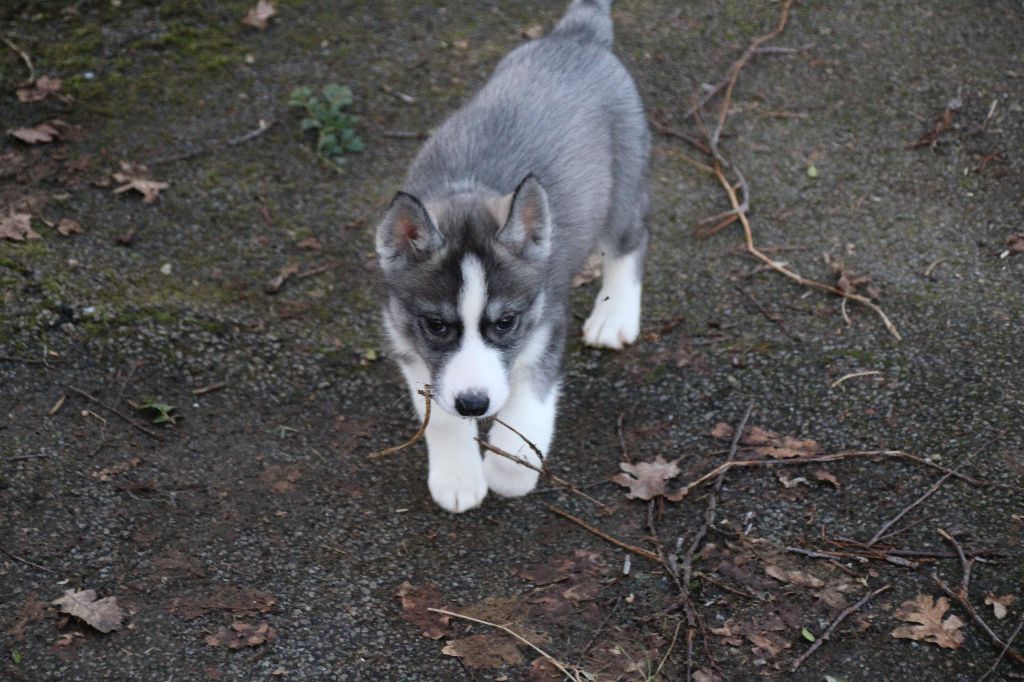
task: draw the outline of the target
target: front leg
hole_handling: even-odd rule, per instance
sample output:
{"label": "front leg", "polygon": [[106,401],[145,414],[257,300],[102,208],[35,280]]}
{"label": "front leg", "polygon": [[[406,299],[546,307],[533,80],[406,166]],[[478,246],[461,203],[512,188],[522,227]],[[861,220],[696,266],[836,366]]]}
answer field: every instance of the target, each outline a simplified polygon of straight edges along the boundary
{"label": "front leg", "polygon": [[[429,464],[428,487],[435,502],[446,511],[460,513],[479,506],[487,492],[487,485],[483,472],[479,446],[476,440],[478,431],[475,420],[457,417],[447,412],[434,403],[431,407],[430,419],[425,433]],[[425,399],[418,393],[430,379],[426,367],[413,364],[402,367],[421,421],[425,414]]]}
{"label": "front leg", "polygon": [[[498,419],[519,431],[547,457],[554,431],[558,390],[557,386],[548,387],[545,395],[540,395],[532,382],[525,381],[513,386],[509,400],[497,415]],[[539,476],[538,472],[495,453],[487,452],[484,459],[483,472],[490,490],[503,497],[516,497],[525,495],[534,489]],[[531,447],[518,435],[496,421],[492,427],[488,439],[491,444],[540,468],[543,463]]]}

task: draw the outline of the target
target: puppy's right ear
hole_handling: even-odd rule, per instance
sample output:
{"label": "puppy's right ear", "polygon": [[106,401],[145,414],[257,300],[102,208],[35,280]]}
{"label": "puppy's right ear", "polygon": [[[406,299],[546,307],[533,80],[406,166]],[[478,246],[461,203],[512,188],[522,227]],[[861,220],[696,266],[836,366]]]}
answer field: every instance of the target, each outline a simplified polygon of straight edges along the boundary
{"label": "puppy's right ear", "polygon": [[383,268],[386,272],[421,261],[441,247],[444,242],[443,235],[438,231],[425,207],[415,196],[399,191],[394,198],[377,228],[376,247]]}

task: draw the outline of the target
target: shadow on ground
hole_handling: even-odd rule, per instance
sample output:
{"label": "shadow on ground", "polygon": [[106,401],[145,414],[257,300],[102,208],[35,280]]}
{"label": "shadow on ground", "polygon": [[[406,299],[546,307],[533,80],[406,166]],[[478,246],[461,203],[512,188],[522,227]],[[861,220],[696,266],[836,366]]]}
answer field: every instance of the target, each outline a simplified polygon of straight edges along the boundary
{"label": "shadow on ground", "polygon": [[[32,217],[38,241],[0,241],[0,586],[4,676],[16,679],[552,679],[538,655],[484,626],[453,620],[446,626],[402,605],[439,605],[516,627],[556,658],[608,679],[687,679],[688,625],[677,586],[661,563],[628,553],[548,510],[553,504],[631,545],[655,552],[648,511],[666,555],[682,555],[701,525],[710,487],[649,508],[609,481],[621,460],[679,459],[679,485],[722,463],[727,446],[709,436],[716,422],[735,424],[753,403],[753,424],[817,441],[825,451],[898,448],[1005,487],[948,480],[870,551],[856,545],[926,491],[942,472],[904,459],[850,459],[822,465],[734,470],[726,476],[713,525],[689,586],[700,622],[691,646],[696,679],[746,680],[787,671],[843,609],[884,584],[892,587],[850,616],[789,680],[978,679],[1000,653],[959,603],[948,611],[965,622],[957,649],[892,637],[899,605],[919,594],[942,596],[932,574],[958,585],[962,566],[937,530],[948,530],[975,557],[968,598],[1004,641],[1021,619],[1024,446],[1021,353],[1024,254],[1000,258],[1010,234],[1021,231],[1024,124],[1024,20],[1019,2],[798,3],[779,45],[801,50],[759,56],[742,72],[723,146],[744,170],[753,190],[752,217],[758,242],[805,275],[835,281],[830,261],[867,278],[905,339],[896,343],[872,313],[798,288],[740,255],[737,226],[697,240],[692,226],[727,207],[718,184],[679,156],[699,154],[674,137],[657,135],[653,168],[653,237],[642,343],[618,355],[569,344],[566,388],[552,469],[599,500],[603,507],[554,487],[520,500],[491,499],[466,516],[445,515],[428,499],[422,446],[375,462],[366,454],[409,437],[415,427],[397,371],[382,356],[371,229],[377,208],[395,190],[418,142],[394,134],[426,131],[483,81],[494,64],[536,23],[548,28],[562,11],[562,2],[282,2],[266,33],[240,25],[247,3],[13,2],[1,10],[2,121],[10,129],[58,119],[62,140],[30,147],[8,136],[0,154],[0,202]],[[616,7],[618,52],[634,72],[653,118],[675,129],[699,133],[683,113],[703,83],[715,83],[750,40],[774,24],[779,3],[621,0]],[[336,170],[316,158],[286,101],[293,86],[350,84],[367,150]],[[128,614],[123,629],[104,635],[46,605],[72,587],[116,597]],[[149,178],[170,183],[153,205],[111,190],[120,161],[149,164]],[[19,104],[13,92],[27,76],[22,50],[39,74],[64,79],[60,97]],[[233,623],[268,624],[277,638],[230,650],[215,634]],[[151,400],[173,405],[178,423],[136,429],[110,409],[145,423],[132,406]],[[934,145],[906,148],[938,122],[958,91],[962,104]],[[1018,596],[1002,620],[983,601],[989,594]],[[265,284],[291,263],[299,272],[271,295]],[[1024,669],[1008,656],[992,679],[1020,678]],[[73,217],[85,232],[64,238],[52,225]],[[594,292],[592,283],[576,292],[580,319]],[[786,546],[838,553],[822,559],[785,551]],[[240,144],[224,144],[259,128],[261,118],[272,126]]]}

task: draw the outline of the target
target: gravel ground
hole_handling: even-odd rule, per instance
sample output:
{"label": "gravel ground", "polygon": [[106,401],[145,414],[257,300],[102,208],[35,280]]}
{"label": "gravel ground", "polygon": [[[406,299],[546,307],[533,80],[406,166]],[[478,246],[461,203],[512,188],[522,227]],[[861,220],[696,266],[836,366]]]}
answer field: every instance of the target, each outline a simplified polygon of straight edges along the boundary
{"label": "gravel ground", "polygon": [[[701,527],[709,487],[649,508],[609,481],[621,460],[678,459],[682,484],[722,463],[726,446],[709,435],[716,422],[736,424],[752,403],[751,424],[818,442],[824,452],[899,448],[989,482],[982,486],[950,478],[877,546],[949,554],[942,528],[977,556],[968,596],[982,618],[1005,640],[1021,620],[1024,579],[1024,371],[1021,367],[1024,253],[1002,257],[1009,235],[1024,232],[1024,10],[1018,2],[798,2],[778,45],[796,52],[757,55],[741,74],[722,147],[750,180],[755,240],[802,274],[835,283],[838,262],[879,299],[904,339],[897,343],[872,312],[794,285],[742,255],[739,226],[696,239],[694,225],[729,206],[717,182],[681,158],[701,153],[671,135],[656,134],[643,341],[622,353],[599,352],[572,340],[552,469],[602,503],[602,507],[551,485],[522,500],[492,499],[465,516],[444,514],[428,498],[423,445],[378,461],[367,454],[406,439],[416,428],[399,375],[382,348],[372,230],[379,208],[397,186],[418,143],[387,131],[425,132],[478,86],[532,25],[551,26],[562,2],[283,2],[264,33],[242,26],[247,3],[14,2],[0,9],[0,31],[11,43],[0,56],[4,129],[65,120],[64,141],[31,148],[8,137],[0,150],[0,203],[32,213],[39,241],[0,243],[0,675],[19,680],[168,679],[548,680],[534,651],[523,648],[502,667],[442,654],[446,641],[423,636],[396,594],[402,584],[438,586],[428,603],[515,624],[555,657],[607,679],[687,679],[687,622],[678,587],[663,565],[618,548],[548,510],[553,504],[629,544],[655,551],[648,511],[666,553],[688,545]],[[861,458],[808,466],[731,470],[690,589],[700,622],[693,642],[692,669],[717,679],[976,680],[1000,652],[958,603],[947,612],[966,622],[956,649],[892,637],[899,605],[919,594],[942,596],[932,574],[957,585],[962,569],[955,556],[893,562],[840,557],[832,561],[785,552],[787,546],[866,553],[836,538],[866,539],[936,482],[942,472],[906,460]],[[716,83],[752,38],[771,29],[781,4],[761,0],[616,2],[617,50],[635,75],[652,117],[671,129],[700,134],[684,113],[702,84]],[[367,150],[337,170],[316,159],[286,99],[293,86],[351,85]],[[127,615],[123,629],[104,635],[46,605],[72,587],[117,597]],[[108,183],[120,161],[149,162],[149,177],[170,183],[153,205]],[[62,78],[67,99],[21,104],[12,94],[27,74],[15,47],[29,54],[38,73]],[[268,624],[277,638],[236,651],[205,640],[231,623]],[[884,584],[892,587],[846,620],[793,674],[790,667],[843,608]],[[487,627],[452,621],[447,646],[467,639],[487,652],[514,646]],[[176,406],[177,424],[136,427],[148,419],[132,407],[149,400]],[[934,127],[957,96],[952,125],[931,145],[907,147]],[[779,567],[824,581],[841,602],[793,579],[768,577]],[[1004,620],[983,602],[989,594],[1017,596]],[[268,295],[266,283],[292,262],[302,272]],[[595,292],[592,282],[578,289],[573,311],[581,321]],[[1007,656],[991,679],[1021,679],[1024,668]],[[46,223],[78,219],[85,233],[65,238]],[[224,143],[259,129],[261,119],[273,125],[244,143]]]}

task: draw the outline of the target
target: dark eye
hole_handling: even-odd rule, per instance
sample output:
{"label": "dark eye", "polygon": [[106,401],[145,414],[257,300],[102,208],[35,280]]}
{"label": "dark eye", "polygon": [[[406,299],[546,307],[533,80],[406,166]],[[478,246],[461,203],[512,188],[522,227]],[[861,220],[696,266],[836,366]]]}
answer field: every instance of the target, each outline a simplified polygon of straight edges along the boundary
{"label": "dark eye", "polygon": [[449,330],[449,326],[444,321],[439,318],[433,317],[424,318],[424,325],[428,332],[436,336],[445,336]]}
{"label": "dark eye", "polygon": [[496,320],[493,325],[494,331],[499,334],[504,334],[512,330],[516,325],[517,319],[516,315],[509,314],[501,317]]}

